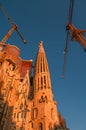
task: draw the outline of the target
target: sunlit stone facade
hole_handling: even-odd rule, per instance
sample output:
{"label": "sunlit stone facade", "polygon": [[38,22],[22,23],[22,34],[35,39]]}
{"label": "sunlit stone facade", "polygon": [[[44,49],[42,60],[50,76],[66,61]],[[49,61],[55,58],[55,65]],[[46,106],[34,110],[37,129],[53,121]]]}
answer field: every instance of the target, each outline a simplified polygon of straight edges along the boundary
{"label": "sunlit stone facade", "polygon": [[[0,130],[67,130],[65,121],[59,112],[57,108],[57,104],[55,100],[54,102],[53,96],[50,75],[48,64],[45,52],[43,47],[43,43],[41,42],[40,42],[38,51],[34,67],[32,65],[32,60],[24,60],[20,58],[20,50],[15,46],[7,44],[0,43]],[[31,71],[33,72],[31,75]]]}

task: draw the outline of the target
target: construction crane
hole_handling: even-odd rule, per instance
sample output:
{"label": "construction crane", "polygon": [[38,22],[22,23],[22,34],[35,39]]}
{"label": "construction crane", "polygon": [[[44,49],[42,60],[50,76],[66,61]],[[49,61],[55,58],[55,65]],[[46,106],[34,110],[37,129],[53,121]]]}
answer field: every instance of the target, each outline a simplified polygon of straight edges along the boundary
{"label": "construction crane", "polygon": [[23,35],[20,33],[20,32],[18,28],[17,24],[15,24],[11,17],[10,17],[6,11],[3,7],[2,4],[0,4],[0,8],[8,20],[12,26],[10,30],[9,29],[9,33],[8,31],[4,37],[0,42],[5,43],[6,43],[6,42],[10,37],[14,31],[16,31],[22,40],[24,44],[28,42],[24,39]]}
{"label": "construction crane", "polygon": [[86,40],[84,36],[84,32],[86,32],[85,30],[81,30],[76,28],[72,23],[73,11],[74,4],[74,0],[70,0],[69,12],[69,16],[68,21],[66,28],[67,33],[66,36],[66,45],[64,51],[64,61],[63,70],[62,77],[64,78],[66,67],[66,62],[68,50],[69,36],[71,36],[71,40],[73,41],[77,41],[79,44],[80,42],[80,44],[86,52]]}

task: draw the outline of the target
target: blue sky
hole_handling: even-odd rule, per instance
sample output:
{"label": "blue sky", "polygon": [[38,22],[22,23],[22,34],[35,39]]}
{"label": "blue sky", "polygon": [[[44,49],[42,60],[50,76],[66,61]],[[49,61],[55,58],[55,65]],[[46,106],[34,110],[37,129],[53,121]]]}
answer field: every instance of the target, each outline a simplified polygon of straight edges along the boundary
{"label": "blue sky", "polygon": [[[44,46],[48,62],[51,75],[52,86],[55,100],[57,101],[59,111],[61,112],[63,117],[66,119],[67,127],[71,130],[85,130],[86,126],[86,100],[85,102],[86,96],[86,51],[85,53],[79,43],[75,42],[69,42],[69,48],[67,58],[67,60],[65,77],[66,78],[62,79],[62,73],[63,63],[64,57],[63,52],[65,45],[66,38],[66,34],[65,27],[68,21],[69,0],[16,0],[0,0],[4,7],[15,22],[18,26],[21,32],[24,36],[28,42],[25,46],[22,42],[20,38],[16,32],[13,33],[11,37],[7,42],[8,43],[13,44],[19,47],[21,51],[21,54],[20,54],[23,59],[33,59],[33,63],[35,60],[38,48],[38,44],[41,40],[44,42]],[[86,0],[75,0],[73,19],[73,23],[77,28],[81,29],[86,30]],[[0,40],[2,39],[4,35],[11,28],[10,24],[6,18],[0,10]]]}

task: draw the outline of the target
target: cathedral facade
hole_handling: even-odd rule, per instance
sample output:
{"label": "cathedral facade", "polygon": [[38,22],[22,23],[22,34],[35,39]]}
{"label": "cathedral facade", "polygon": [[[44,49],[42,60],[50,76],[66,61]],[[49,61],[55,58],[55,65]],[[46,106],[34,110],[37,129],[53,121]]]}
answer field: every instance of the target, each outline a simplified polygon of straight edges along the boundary
{"label": "cathedral facade", "polygon": [[[8,44],[6,44],[0,43],[0,130],[68,130],[67,126],[66,128],[66,123],[64,119],[57,109],[57,104],[53,97],[51,82],[49,69],[47,60],[44,48],[43,49],[43,44],[41,41],[39,44],[39,48],[37,54],[35,63],[34,67],[32,64],[32,60],[25,60],[21,59],[20,54],[20,50],[15,46]],[[33,75],[30,74],[33,69]]]}

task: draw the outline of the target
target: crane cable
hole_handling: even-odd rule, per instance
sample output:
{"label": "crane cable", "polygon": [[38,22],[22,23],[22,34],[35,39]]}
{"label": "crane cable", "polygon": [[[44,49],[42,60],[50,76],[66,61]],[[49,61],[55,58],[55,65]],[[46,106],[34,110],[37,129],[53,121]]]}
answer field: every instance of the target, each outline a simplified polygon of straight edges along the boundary
{"label": "crane cable", "polygon": [[70,4],[69,11],[69,22],[72,23],[73,11],[74,4],[74,0],[70,0]]}
{"label": "crane cable", "polygon": [[0,4],[0,8],[10,23],[12,26],[14,23],[12,19],[8,14],[4,8],[3,7],[1,3]]}
{"label": "crane cable", "polygon": [[[67,30],[66,39],[66,45],[64,51],[64,62],[63,67],[62,78],[64,78],[64,76],[66,68],[66,63],[68,50],[68,46],[69,34],[69,30],[67,26],[66,27],[66,32]],[[69,12],[68,23],[72,23],[73,10],[74,4],[74,0],[70,0]]]}

